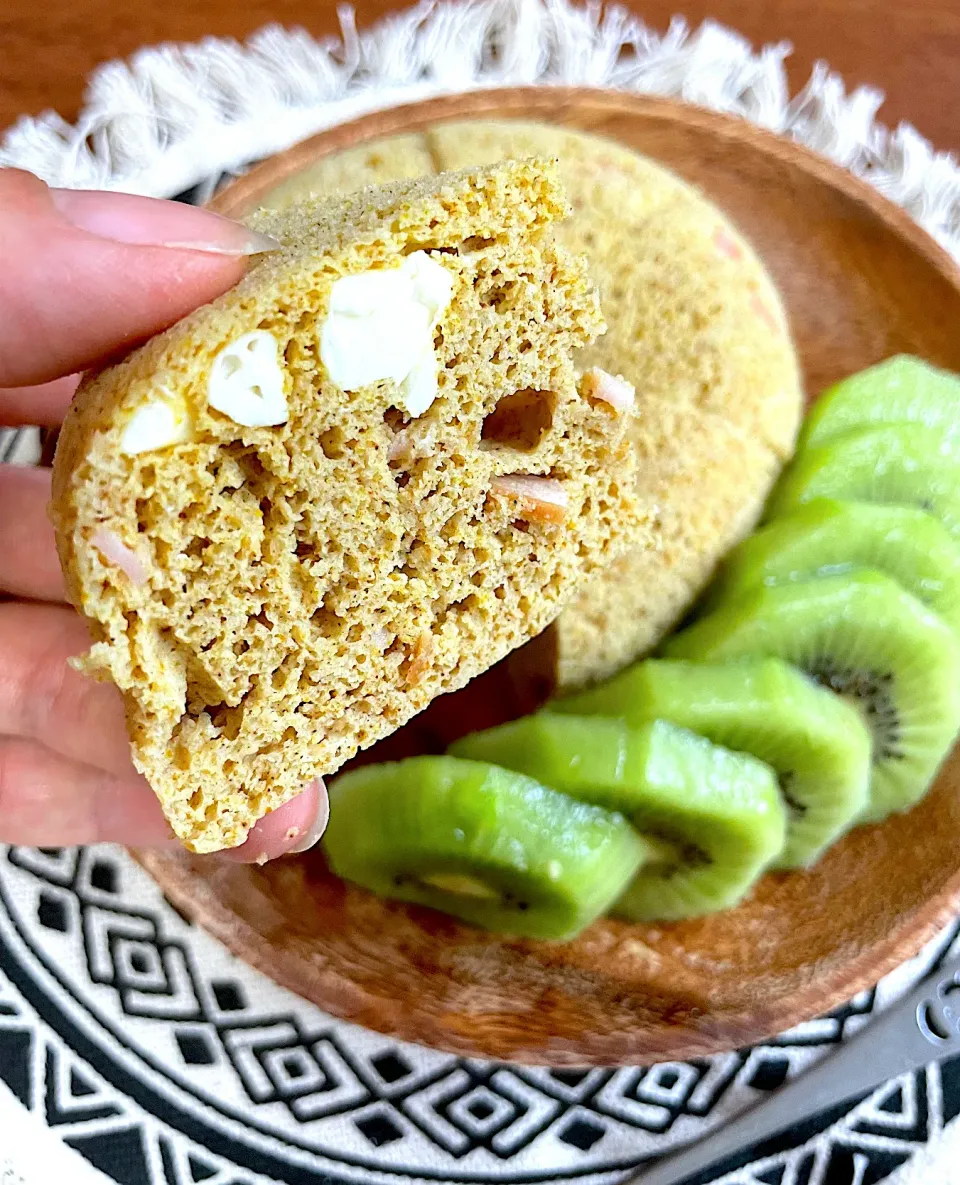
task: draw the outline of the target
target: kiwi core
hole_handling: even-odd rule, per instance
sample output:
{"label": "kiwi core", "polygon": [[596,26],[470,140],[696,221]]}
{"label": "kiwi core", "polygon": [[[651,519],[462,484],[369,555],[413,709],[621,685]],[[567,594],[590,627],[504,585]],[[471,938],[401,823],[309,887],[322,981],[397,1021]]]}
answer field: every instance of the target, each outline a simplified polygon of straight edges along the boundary
{"label": "kiwi core", "polygon": [[812,664],[808,667],[809,673],[817,682],[840,695],[860,711],[874,739],[875,759],[900,759],[904,757],[901,723],[894,697],[894,681],[892,673],[836,667],[826,663]]}
{"label": "kiwi core", "polygon": [[427,875],[422,875],[417,878],[422,885],[452,894],[482,900],[499,900],[501,895],[496,889],[484,882],[474,877],[462,874],[452,873],[436,873]]}

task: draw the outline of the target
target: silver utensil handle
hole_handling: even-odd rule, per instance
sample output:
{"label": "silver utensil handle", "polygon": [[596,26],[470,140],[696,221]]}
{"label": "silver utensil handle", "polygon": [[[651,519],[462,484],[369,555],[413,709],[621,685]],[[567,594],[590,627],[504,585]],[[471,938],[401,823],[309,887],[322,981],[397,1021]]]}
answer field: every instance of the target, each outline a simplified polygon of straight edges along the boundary
{"label": "silver utensil handle", "polygon": [[960,1053],[960,957],[944,965],[908,995],[869,1023],[861,1032],[791,1082],[700,1141],[669,1155],[622,1182],[622,1185],[676,1185],[747,1148],[763,1142],[801,1120],[827,1110],[890,1079]]}

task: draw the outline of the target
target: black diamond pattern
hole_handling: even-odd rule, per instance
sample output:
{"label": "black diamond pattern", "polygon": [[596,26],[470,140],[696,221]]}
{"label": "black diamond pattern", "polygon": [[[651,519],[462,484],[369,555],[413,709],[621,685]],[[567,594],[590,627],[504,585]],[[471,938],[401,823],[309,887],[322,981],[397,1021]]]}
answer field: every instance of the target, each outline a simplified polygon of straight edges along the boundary
{"label": "black diamond pattern", "polygon": [[181,944],[166,940],[157,933],[157,921],[142,911],[123,910],[120,902],[104,904],[99,901],[85,903],[82,932],[90,979],[116,990],[122,1009],[129,1015],[176,1021],[201,1019],[201,1011],[185,951]]}
{"label": "black diamond pattern", "polygon": [[246,1025],[234,1028],[220,1027],[219,1032],[224,1049],[238,1075],[240,1083],[252,1102],[259,1105],[274,1102],[282,1102],[299,1123],[308,1123],[323,1115],[355,1110],[371,1101],[372,1092],[362,1080],[362,1075],[338,1042],[328,1037],[304,1037],[296,1022],[290,1016],[276,1018],[262,1025]]}
{"label": "black diamond pattern", "polygon": [[381,1147],[394,1142],[403,1137],[403,1132],[389,1116],[381,1113],[377,1113],[356,1122],[356,1127],[374,1147]]}
{"label": "black diamond pattern", "polygon": [[90,885],[103,893],[114,894],[118,891],[118,883],[117,870],[114,865],[103,860],[97,860],[90,869]]}
{"label": "black diamond pattern", "polygon": [[130,963],[133,971],[141,975],[145,974],[149,968],[148,956],[142,951],[137,950],[132,952],[130,959]]}
{"label": "black diamond pattern", "polygon": [[411,1074],[411,1067],[399,1056],[392,1052],[381,1055],[372,1060],[371,1064],[381,1079],[388,1084],[392,1084]]}
{"label": "black diamond pattern", "polygon": [[62,900],[46,891],[42,891],[39,897],[37,912],[37,919],[42,927],[62,933],[69,931],[69,918],[67,906]]}
{"label": "black diamond pattern", "polygon": [[759,1060],[747,1084],[758,1090],[771,1091],[783,1085],[789,1072],[790,1062],[785,1056],[764,1056]]}
{"label": "black diamond pattern", "polygon": [[246,1006],[244,995],[239,985],[232,981],[211,981],[211,989],[218,1008],[223,1012],[243,1010]]}
{"label": "black diamond pattern", "polygon": [[437,1114],[450,1123],[468,1138],[467,1148],[484,1147],[500,1155],[496,1137],[503,1131],[522,1121],[528,1112],[528,1107],[518,1100],[503,1093],[494,1082],[495,1075],[485,1080],[475,1079],[455,1094],[445,1099],[436,1106]]}
{"label": "black diamond pattern", "polygon": [[559,1138],[565,1143],[586,1152],[590,1150],[605,1134],[605,1129],[589,1120],[578,1118],[566,1126],[559,1134]]}
{"label": "black diamond pattern", "polygon": [[213,1046],[207,1034],[199,1031],[189,1031],[179,1030],[174,1036],[184,1062],[189,1065],[213,1065],[217,1059]]}

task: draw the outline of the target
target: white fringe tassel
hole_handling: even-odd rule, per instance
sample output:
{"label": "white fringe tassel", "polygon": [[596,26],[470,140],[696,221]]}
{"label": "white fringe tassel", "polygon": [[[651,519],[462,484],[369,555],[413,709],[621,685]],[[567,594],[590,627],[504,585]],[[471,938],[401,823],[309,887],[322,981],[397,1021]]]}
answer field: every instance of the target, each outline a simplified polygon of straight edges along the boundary
{"label": "white fringe tassel", "polygon": [[311,134],[367,112],[446,93],[518,84],[589,85],[666,96],[741,116],[807,145],[865,178],[906,210],[960,260],[960,170],[954,157],[938,152],[908,124],[892,132],[874,119],[884,96],[863,86],[848,95],[841,79],[819,62],[801,93],[790,100],[783,61],[791,50],[786,43],[766,46],[757,54],[743,37],[709,20],[693,33],[678,17],[661,37],[622,7],[591,2],[582,8],[564,0],[430,0],[386,18],[366,33],[357,34],[351,7],[339,8],[342,37],[318,41],[303,30],[268,25],[242,45],[230,39],[207,39],[197,44],[143,49],[126,62],[111,62],[92,74],[81,119],[73,127],[54,113],[19,120],[0,142],[0,164],[30,169],[54,186],[110,188],[157,196],[171,196],[285,148]]}

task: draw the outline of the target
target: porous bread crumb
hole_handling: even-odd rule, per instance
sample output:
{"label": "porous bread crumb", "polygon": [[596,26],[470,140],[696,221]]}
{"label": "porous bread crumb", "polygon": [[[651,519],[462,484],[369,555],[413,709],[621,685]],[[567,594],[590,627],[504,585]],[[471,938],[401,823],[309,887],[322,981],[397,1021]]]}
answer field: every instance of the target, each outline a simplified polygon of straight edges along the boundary
{"label": "porous bread crumb", "polygon": [[728,219],[697,190],[663,167],[613,141],[565,128],[522,121],[480,121],[436,125],[423,133],[373,142],[321,160],[286,183],[280,202],[299,192],[329,192],[362,184],[369,159],[380,168],[432,171],[529,155],[556,156],[573,215],[557,229],[558,239],[571,250],[588,256],[591,274],[599,286],[608,332],[577,356],[578,365],[622,376],[636,388],[636,412],[631,429],[638,457],[637,495],[652,512],[652,546],[639,546],[587,585],[556,622],[557,681],[565,689],[605,677],[649,649],[682,617],[710,578],[721,556],[753,527],[783,461],[791,455],[802,412],[802,381],[779,294],[754,250]]}
{"label": "porous bread crumb", "polygon": [[630,426],[637,455],[637,494],[644,507],[656,508],[650,523],[654,546],[640,545],[587,585],[557,621],[557,685],[565,690],[603,679],[652,648],[681,619],[712,576],[721,557],[755,526],[770,488],[793,449],[802,414],[802,381],[781,298],[755,251],[729,220],[701,193],[659,165],[615,143],[567,129],[508,122],[456,123],[429,128],[425,135],[435,168],[460,168],[527,154],[556,156],[574,215],[558,229],[558,238],[572,251],[586,254],[601,296],[608,332],[577,354],[577,364],[624,376],[636,389],[636,412]]}
{"label": "porous bread crumb", "polygon": [[[135,762],[154,788],[177,835],[196,852],[240,844],[255,820],[397,727],[443,692],[454,690],[549,625],[582,580],[643,537],[626,416],[579,395],[572,356],[602,329],[597,297],[582,264],[554,241],[550,225],[567,212],[554,164],[519,162],[259,215],[251,221],[288,246],[261,259],[235,288],[81,386],[61,436],[55,467],[52,513],[70,596],[89,621],[95,644],[80,665],[90,674],[115,681],[124,695]],[[397,388],[385,381],[346,395],[331,383],[319,359],[318,335],[336,278],[398,261],[421,250],[449,271],[455,293],[434,334],[440,395],[423,416],[410,420],[397,408]],[[210,368],[225,346],[254,331],[273,334],[283,366],[288,419],[278,426],[245,427],[208,404]],[[192,439],[172,447],[126,456],[120,446],[125,423],[161,383],[190,409]],[[544,520],[492,494],[495,478],[519,473],[561,484],[567,504],[563,521]],[[114,539],[113,557],[136,554],[148,579],[139,585],[92,540]],[[494,415],[504,398],[529,409],[519,420]]]}

